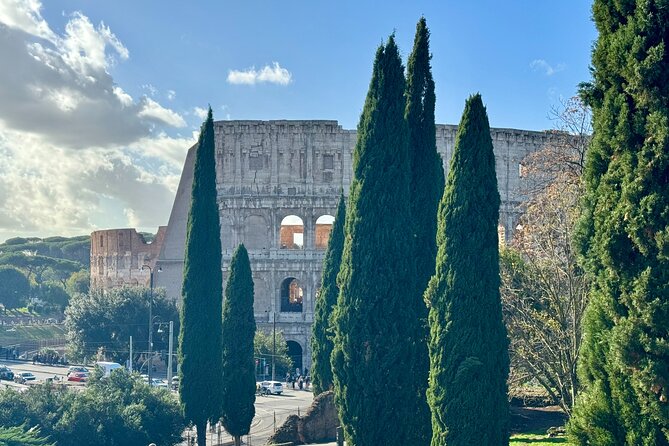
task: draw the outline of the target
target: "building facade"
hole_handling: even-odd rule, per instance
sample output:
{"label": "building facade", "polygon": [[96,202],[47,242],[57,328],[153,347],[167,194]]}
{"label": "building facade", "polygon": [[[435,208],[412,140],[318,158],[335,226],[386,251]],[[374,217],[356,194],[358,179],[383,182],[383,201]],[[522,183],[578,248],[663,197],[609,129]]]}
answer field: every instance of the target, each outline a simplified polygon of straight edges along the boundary
{"label": "building facade", "polygon": [[[352,155],[356,140],[356,131],[343,129],[336,121],[220,121],[215,123],[218,207],[220,212],[223,274],[225,282],[233,251],[240,243],[244,243],[249,252],[255,287],[254,310],[258,327],[267,331],[281,330],[288,342],[289,353],[299,369],[310,368],[311,356],[309,342],[316,298],[320,284],[323,259],[340,192],[347,196],[352,177]],[[530,153],[539,149],[551,140],[551,133],[506,129],[492,129],[491,134],[495,150],[498,184],[501,197],[500,234],[510,237],[516,225],[523,196],[522,160]],[[180,298],[186,229],[192,183],[195,147],[188,152],[169,221],[154,266],[161,271],[155,275],[155,285],[166,289],[168,297]],[[437,148],[443,159],[446,173],[453,150],[457,126],[437,125]],[[102,273],[97,284],[109,284]]]}

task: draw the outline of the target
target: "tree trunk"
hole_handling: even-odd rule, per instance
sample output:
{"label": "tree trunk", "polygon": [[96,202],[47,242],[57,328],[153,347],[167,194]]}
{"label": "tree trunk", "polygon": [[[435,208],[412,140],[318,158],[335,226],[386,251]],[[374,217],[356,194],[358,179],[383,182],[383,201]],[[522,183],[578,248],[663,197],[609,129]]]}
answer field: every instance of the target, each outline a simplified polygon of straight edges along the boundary
{"label": "tree trunk", "polygon": [[197,442],[198,446],[206,446],[206,433],[207,435],[206,428],[206,421],[202,422],[200,422],[196,423],[197,438]]}
{"label": "tree trunk", "polygon": [[236,436],[234,436],[234,438],[235,446],[241,446],[242,436],[240,435]]}

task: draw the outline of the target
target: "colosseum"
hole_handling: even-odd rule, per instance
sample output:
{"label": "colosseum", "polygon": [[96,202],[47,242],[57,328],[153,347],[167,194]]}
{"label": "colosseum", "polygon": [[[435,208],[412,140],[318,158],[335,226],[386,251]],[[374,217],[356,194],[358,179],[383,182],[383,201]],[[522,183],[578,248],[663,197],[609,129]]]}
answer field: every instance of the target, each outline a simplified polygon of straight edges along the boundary
{"label": "colosseum", "polygon": [[[278,120],[274,121],[220,121],[215,123],[218,206],[220,210],[223,275],[225,281],[232,254],[238,244],[244,243],[249,252],[255,285],[255,316],[259,328],[270,331],[274,328],[283,332],[288,342],[289,352],[297,368],[310,367],[311,357],[309,343],[315,300],[320,283],[323,256],[341,190],[346,197],[352,178],[352,153],[356,140],[356,131],[343,129],[336,121],[315,120],[295,121]],[[193,146],[188,152],[167,228],[161,227],[153,243],[147,244],[131,229],[94,231],[91,247],[91,280],[94,287],[112,287],[127,283],[148,284],[148,272],[139,270],[144,262],[154,267],[156,286],[165,288],[168,296],[180,299],[187,215],[189,208],[195,150]],[[523,181],[522,161],[526,155],[539,149],[551,139],[551,133],[508,129],[491,129],[495,153],[498,182],[502,202],[500,212],[500,234],[510,236],[517,221]],[[446,170],[453,151],[457,126],[437,125],[437,146]]]}

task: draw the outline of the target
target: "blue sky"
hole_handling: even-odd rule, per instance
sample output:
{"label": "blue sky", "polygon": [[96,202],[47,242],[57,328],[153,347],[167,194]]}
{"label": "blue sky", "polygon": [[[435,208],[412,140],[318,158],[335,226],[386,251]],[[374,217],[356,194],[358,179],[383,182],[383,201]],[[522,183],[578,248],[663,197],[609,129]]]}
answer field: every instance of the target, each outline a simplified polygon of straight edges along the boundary
{"label": "blue sky", "polygon": [[133,227],[154,231],[157,225],[166,224],[184,156],[202,119],[202,109],[211,104],[216,119],[335,119],[346,128],[355,128],[367,90],[375,48],[394,31],[405,61],[411,49],[417,19],[424,14],[431,32],[432,65],[437,91],[436,119],[440,123],[457,123],[467,95],[481,92],[493,126],[537,130],[550,129],[553,124],[547,117],[550,107],[575,94],[578,83],[587,80],[591,45],[596,36],[588,2],[569,0],[559,2],[515,1],[437,1],[335,2],[303,1],[188,2],[119,0],[111,2],[74,1],[0,0],[0,56],[15,69],[0,75],[0,240],[17,235],[66,235],[86,233],[96,228]]}

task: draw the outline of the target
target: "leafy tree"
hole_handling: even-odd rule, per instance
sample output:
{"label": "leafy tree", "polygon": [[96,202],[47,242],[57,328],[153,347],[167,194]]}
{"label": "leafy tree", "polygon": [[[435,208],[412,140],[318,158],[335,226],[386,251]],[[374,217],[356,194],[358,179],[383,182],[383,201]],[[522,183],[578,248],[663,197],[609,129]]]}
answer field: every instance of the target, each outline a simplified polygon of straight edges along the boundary
{"label": "leafy tree", "polygon": [[[276,376],[280,377],[293,369],[294,365],[292,360],[288,354],[288,349],[286,341],[282,331],[276,331],[276,333],[259,330],[255,332],[254,343],[254,351],[255,359],[258,360],[258,367],[262,367],[263,358],[266,365],[271,364],[273,354],[275,359]],[[256,373],[261,376],[265,373],[261,370],[256,368]],[[274,353],[274,336],[276,336],[276,353]]]}
{"label": "leafy tree", "polygon": [[90,285],[90,271],[83,269],[77,272],[73,273],[67,280],[66,284],[66,288],[71,295],[76,293],[83,294],[88,294]]}
{"label": "leafy tree", "polygon": [[[103,291],[95,288],[88,294],[75,294],[65,312],[65,325],[67,329],[68,345],[71,356],[77,359],[90,358],[96,355],[99,348],[103,348],[107,358],[123,364],[129,358],[129,339],[132,335],[135,348],[134,363],[141,366],[140,356],[144,354],[138,346],[148,346],[148,338],[149,288],[123,287]],[[153,291],[153,312],[156,321],[174,321],[178,331],[179,317],[177,309],[173,300],[166,298],[164,290],[159,288]],[[167,332],[157,333],[157,326],[153,325],[154,352],[167,349],[169,340]]]}
{"label": "leafy tree", "polygon": [[30,285],[28,280],[24,274],[16,268],[9,266],[0,266],[0,304],[2,304],[5,309],[12,309],[20,307],[24,305],[30,291]]}
{"label": "leafy tree", "polygon": [[[358,137],[353,156],[354,179],[351,185],[345,225],[345,238],[341,269],[338,278],[340,293],[334,316],[335,337],[332,361],[336,404],[348,443],[356,446],[417,444],[419,434],[409,421],[416,413],[415,377],[406,372],[406,364],[414,356],[413,348],[424,339],[416,337],[415,321],[407,317],[407,299],[415,299],[413,248],[400,236],[410,226],[408,129],[404,116],[405,102],[405,86],[404,71],[395,41],[392,35],[386,44],[377,50],[369,89],[358,129]],[[392,392],[387,388],[392,382]]]}
{"label": "leafy tree", "polygon": [[12,252],[0,255],[0,265],[6,265],[15,267],[24,271],[29,280],[33,280],[38,286],[44,282],[44,278],[50,278],[49,275],[58,280],[64,281],[73,273],[82,269],[81,263],[35,254],[27,254],[23,252]]}
{"label": "leafy tree", "polygon": [[330,235],[324,261],[321,287],[316,301],[312,331],[311,345],[312,349],[312,364],[311,373],[313,381],[313,392],[315,396],[332,388],[333,384],[333,374],[331,366],[331,358],[333,347],[333,336],[331,322],[331,316],[338,297],[339,291],[336,281],[340,267],[344,241],[344,230],[346,206],[343,194],[339,198],[336,216]]}
{"label": "leafy tree", "polygon": [[529,198],[523,205],[523,213],[510,245],[501,256],[502,299],[506,324],[510,336],[511,386],[522,386],[531,380],[540,384],[565,413],[570,414],[578,388],[576,368],[582,341],[582,321],[588,297],[589,283],[584,272],[578,263],[577,252],[573,247],[575,224],[579,215],[579,201],[583,191],[581,177],[584,157],[589,137],[589,109],[577,99],[573,98],[551,111],[559,130],[552,133],[549,142],[542,149],[527,156],[523,161],[525,192]]}
{"label": "leafy tree", "polygon": [[50,442],[47,438],[41,437],[39,429],[33,428],[27,430],[20,426],[10,427],[6,427],[0,426],[0,446],[54,446],[55,444]]}
{"label": "leafy tree", "polygon": [[220,400],[210,395],[222,395],[221,329],[222,299],[221,247],[219,214],[217,205],[214,131],[212,111],[210,107],[207,118],[201,129],[195,159],[190,211],[188,216],[182,293],[183,303],[181,316],[182,322],[179,340],[179,354],[181,366],[180,396],[186,418],[194,423],[197,429],[198,446],[205,446],[206,438],[205,428],[208,420],[216,421],[220,414]]}
{"label": "leafy tree", "polygon": [[410,373],[414,376],[415,392],[414,396],[416,413],[410,420],[418,434],[418,444],[426,445],[430,443],[431,435],[430,412],[426,398],[429,369],[428,341],[429,331],[427,324],[428,309],[423,299],[424,292],[435,269],[436,248],[437,212],[439,202],[444,190],[444,176],[442,160],[436,149],[436,130],[434,113],[435,103],[434,81],[431,74],[429,44],[429,33],[425,18],[421,17],[417,25],[413,49],[409,57],[407,68],[407,100],[405,114],[409,131],[409,146],[411,173],[410,193],[414,251],[413,258],[416,265],[416,296],[412,299],[407,299],[407,319],[414,321],[416,333],[413,337],[416,341],[411,350],[414,357],[407,363],[413,368]]}
{"label": "leafy tree", "polygon": [[433,446],[456,446],[477,444],[504,445],[509,443],[508,424],[507,380],[509,363],[507,348],[508,342],[502,316],[499,288],[498,222],[500,201],[495,171],[495,161],[487,114],[480,95],[476,94],[468,99],[459,126],[444,195],[440,203],[437,239],[438,251],[435,274],[430,281],[426,296],[430,306],[429,320],[431,329],[430,348],[430,385],[428,391],[428,399],[432,412]]}
{"label": "leafy tree", "polygon": [[255,394],[256,386],[254,366],[254,339],[256,326],[253,309],[254,287],[251,269],[247,251],[243,244],[237,248],[231,260],[228,279],[226,285],[222,324],[223,395],[222,402],[222,423],[226,430],[234,437],[235,445],[241,446],[241,436],[249,433],[251,423],[255,415]]}
{"label": "leafy tree", "polygon": [[46,384],[33,386],[21,393],[8,389],[0,391],[0,426],[34,426],[40,430],[42,436],[61,446],[76,446],[91,443],[91,439],[95,439],[95,444],[104,446],[131,445],[145,445],[152,442],[163,445],[180,444],[185,423],[176,397],[167,390],[148,386],[122,369],[118,369],[108,378],[100,380],[101,374],[94,373],[87,387],[77,392]]}
{"label": "leafy tree", "polygon": [[669,258],[667,254],[669,227],[669,58],[666,45],[669,32],[669,10],[665,2],[632,0],[623,2],[594,0],[593,15],[599,35],[592,52],[592,83],[583,86],[582,93],[593,112],[593,139],[586,158],[584,207],[579,229],[579,246],[584,266],[594,280],[584,322],[584,340],[578,371],[584,389],[577,400],[568,429],[572,443],[582,445],[669,445],[669,320]]}

